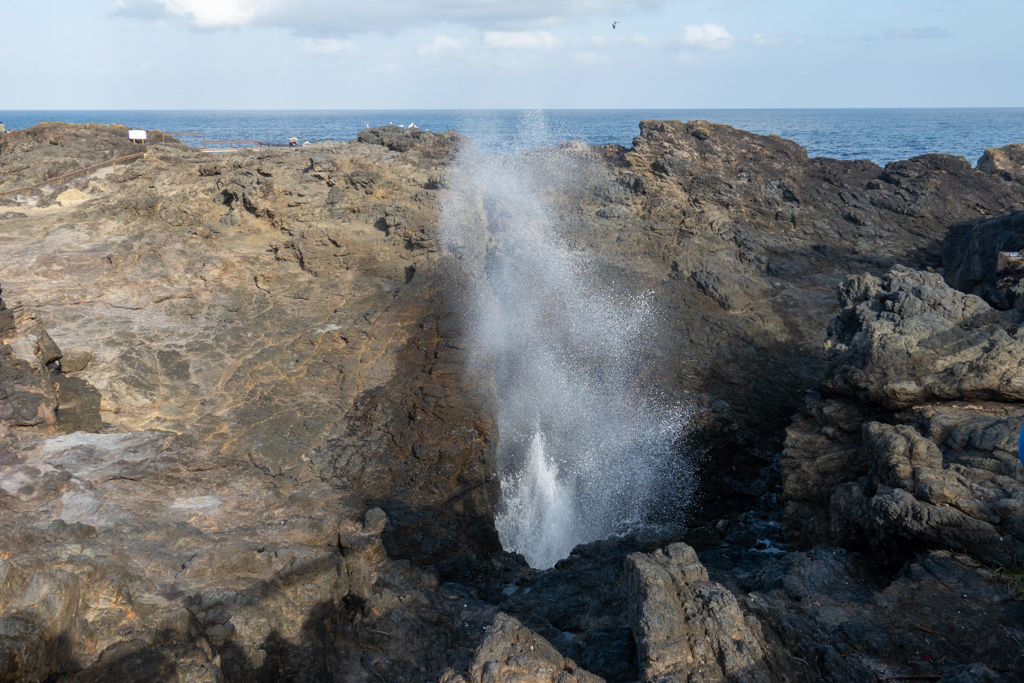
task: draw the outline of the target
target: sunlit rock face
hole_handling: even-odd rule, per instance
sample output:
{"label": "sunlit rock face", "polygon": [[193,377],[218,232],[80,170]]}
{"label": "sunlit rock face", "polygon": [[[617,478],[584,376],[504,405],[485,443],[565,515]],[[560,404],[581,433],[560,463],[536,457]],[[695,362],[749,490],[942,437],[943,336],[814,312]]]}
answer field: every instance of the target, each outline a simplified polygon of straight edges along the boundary
{"label": "sunlit rock face", "polygon": [[[819,351],[836,311],[835,287],[851,273],[885,274],[896,262],[937,269],[939,240],[952,223],[1021,207],[1024,189],[1011,178],[978,172],[960,158],[932,155],[888,166],[810,158],[794,143],[712,124],[647,121],[633,147],[568,145],[502,160],[454,161],[460,137],[391,128],[364,132],[360,141],[206,156],[150,134],[149,156],[114,171],[0,198],[0,280],[8,310],[45,327],[67,372],[57,375],[39,327],[14,343],[19,386],[35,386],[57,411],[0,435],[0,661],[4,680],[356,681],[433,682],[444,672],[497,665],[546,668],[525,652],[540,637],[559,649],[546,671],[635,682],[642,651],[667,634],[629,623],[639,592],[626,593],[623,562],[630,553],[652,554],[680,536],[618,536],[633,523],[666,522],[689,501],[690,480],[650,454],[687,455],[674,439],[688,431],[706,451],[694,525],[726,540],[711,572],[762,625],[766,658],[808,674],[802,659],[838,681],[907,673],[904,643],[927,653],[932,631],[964,645],[945,654],[951,670],[978,662],[1014,673],[1020,613],[996,581],[934,554],[910,565],[891,592],[854,552],[781,553],[781,511],[770,480],[786,423],[826,366]],[[103,128],[49,124],[33,132],[9,132],[0,147],[0,191],[38,182],[121,150]],[[950,431],[965,448],[942,454],[958,467],[1005,460],[1007,413],[1000,427]],[[889,422],[871,435],[888,477],[902,473],[905,452],[935,463],[928,445]],[[578,548],[553,570],[537,571],[499,548],[502,528],[536,541],[545,566],[583,537],[612,536]],[[450,240],[448,217],[467,213],[465,242]],[[942,430],[950,415],[939,410],[914,425],[923,440],[925,421]],[[742,513],[755,503],[770,514],[755,527]],[[852,510],[860,500],[849,486],[836,500]],[[989,487],[981,467],[965,490]],[[962,631],[987,634],[985,643],[963,642]],[[774,529],[766,551],[753,530]],[[728,580],[729,557],[747,563]],[[531,632],[498,618],[499,607]]]}

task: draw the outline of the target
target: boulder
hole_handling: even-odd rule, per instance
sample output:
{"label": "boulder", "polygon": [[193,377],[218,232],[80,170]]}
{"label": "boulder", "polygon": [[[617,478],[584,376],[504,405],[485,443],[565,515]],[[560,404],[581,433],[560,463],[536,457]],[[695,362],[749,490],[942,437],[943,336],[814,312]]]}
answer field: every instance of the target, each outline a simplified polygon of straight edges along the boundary
{"label": "boulder", "polygon": [[477,651],[476,655],[467,672],[461,674],[450,669],[441,676],[438,683],[604,683],[604,679],[594,675],[578,667],[572,660],[562,656],[547,640],[525,627],[517,619],[499,612],[488,629],[488,635]]}
{"label": "boulder", "polygon": [[745,617],[733,594],[721,584],[710,581],[693,548],[683,543],[677,543],[649,554],[636,553],[629,556],[625,563],[631,626],[636,643],[641,672],[644,680],[668,683],[716,683],[720,682],[751,683],[783,680],[770,670],[771,655],[765,648],[759,623],[755,618]]}
{"label": "boulder", "polygon": [[996,175],[1004,179],[1024,183],[1024,144],[1016,143],[999,148],[987,148],[977,164],[977,170],[990,175]]}
{"label": "boulder", "polygon": [[829,327],[824,356],[829,364],[820,386],[830,393],[894,409],[903,408],[931,400],[978,399],[1024,401],[1024,340],[1008,332],[998,313],[979,297],[951,289],[939,275],[899,267],[880,277],[865,275],[851,278],[837,290],[843,309]]}
{"label": "boulder", "polygon": [[1001,310],[1017,309],[1015,317],[1017,323],[1024,320],[1024,296],[1021,296],[1020,283],[1024,275],[1024,269],[1017,258],[1007,258],[1014,252],[1020,252],[1024,247],[1024,212],[1015,212],[1007,214],[953,225],[943,240],[943,255],[944,277],[955,289],[982,297],[992,306]]}
{"label": "boulder", "polygon": [[80,372],[86,368],[92,359],[92,352],[90,348],[77,346],[72,348],[63,354],[60,360],[61,372]]}
{"label": "boulder", "polygon": [[13,303],[10,307],[0,298],[0,438],[6,433],[9,427],[22,427],[38,425],[53,425],[56,421],[57,396],[55,388],[49,378],[49,365],[61,357],[61,352],[46,331],[38,316],[17,303]]}
{"label": "boulder", "polygon": [[978,297],[953,290],[936,275],[898,267],[880,278],[868,275],[850,278],[838,291],[844,308],[830,326],[826,354],[830,365],[817,390],[807,393],[802,409],[788,430],[782,462],[786,517],[791,539],[799,548],[828,543],[898,558],[919,550],[939,548],[968,553],[990,564],[1012,565],[1024,552],[1024,473],[1016,452],[1024,414],[1024,343],[1009,321]]}

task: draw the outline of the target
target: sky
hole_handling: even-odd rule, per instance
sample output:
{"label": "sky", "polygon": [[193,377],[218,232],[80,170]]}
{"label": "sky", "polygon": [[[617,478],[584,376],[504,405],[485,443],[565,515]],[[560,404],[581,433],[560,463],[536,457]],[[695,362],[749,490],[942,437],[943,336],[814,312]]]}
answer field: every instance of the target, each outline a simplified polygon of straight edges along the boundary
{"label": "sky", "polygon": [[0,38],[0,109],[352,109],[603,108],[1024,107],[1024,52],[1019,37],[1024,21],[1024,2],[1014,0],[389,0],[4,0]]}

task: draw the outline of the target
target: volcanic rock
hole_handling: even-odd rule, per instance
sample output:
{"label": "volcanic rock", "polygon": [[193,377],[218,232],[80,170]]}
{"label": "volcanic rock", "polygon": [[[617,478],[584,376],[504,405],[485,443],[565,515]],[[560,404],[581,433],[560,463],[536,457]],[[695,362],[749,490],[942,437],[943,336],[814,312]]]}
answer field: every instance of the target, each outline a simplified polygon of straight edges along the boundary
{"label": "volcanic rock", "polygon": [[61,351],[49,336],[37,315],[24,309],[19,303],[14,303],[9,307],[0,297],[0,439],[6,435],[10,427],[20,427],[38,425],[53,425],[56,420],[57,397],[55,388],[49,379],[49,365],[61,358]]}
{"label": "volcanic rock", "polygon": [[[929,155],[887,165],[810,158],[796,143],[703,122],[644,122],[632,148],[574,145],[528,153],[522,161],[575,182],[548,185],[551,220],[608,282],[628,293],[646,293],[662,322],[643,381],[696,410],[693,434],[679,434],[683,457],[708,452],[701,507],[690,507],[691,521],[743,557],[743,570],[704,577],[674,532],[587,546],[545,573],[501,552],[494,532],[496,413],[493,367],[471,361],[464,272],[439,241],[438,206],[456,156],[472,144],[456,134],[392,128],[363,131],[358,141],[208,155],[152,133],[142,157],[102,177],[63,180],[2,198],[0,282],[25,305],[0,310],[0,418],[9,424],[0,449],[0,680],[426,681],[497,674],[629,683],[659,667],[649,654],[666,651],[666,675],[681,675],[691,659],[710,675],[756,680],[862,680],[898,669],[897,632],[918,623],[961,647],[941,672],[962,677],[1020,673],[996,648],[1012,649],[1016,603],[979,567],[961,576],[926,552],[941,547],[1001,559],[998,537],[1020,541],[1011,434],[1020,424],[1016,375],[1004,361],[1018,351],[1013,309],[1000,314],[975,296],[944,290],[935,277],[892,267],[940,268],[940,242],[951,224],[1024,209],[1024,185],[975,169],[959,157]],[[0,191],[19,188],[132,151],[121,128],[49,124],[8,134],[0,146]],[[885,602],[880,570],[855,558],[838,570],[820,554],[775,565],[778,549],[740,510],[779,507],[771,484],[784,427],[808,388],[828,369],[834,386],[811,395],[784,458],[789,533],[796,545],[841,544],[907,561],[895,602]],[[964,623],[997,635],[971,642],[930,621],[916,621],[953,590],[950,611],[976,599],[994,616]],[[847,629],[827,597],[840,594],[839,583],[801,578],[812,564],[822,576],[852,577],[868,587],[838,607],[859,620]],[[832,292],[852,272],[869,273],[848,288],[849,312],[833,329],[833,356],[820,357],[828,322],[839,309]],[[956,342],[953,366],[939,351],[936,333]],[[89,196],[71,207],[52,201],[70,188]],[[772,594],[802,582],[817,586],[809,592]],[[865,330],[891,345],[879,354]],[[771,597],[761,611],[747,594]]]}
{"label": "volcanic rock", "polygon": [[440,683],[605,683],[603,679],[580,668],[570,659],[564,657],[545,639],[524,626],[513,617],[499,612],[489,628],[487,637],[478,649],[475,659],[465,674],[459,674],[451,670],[441,676]]}
{"label": "volcanic rock", "polygon": [[650,554],[636,553],[626,559],[626,579],[629,585],[630,619],[644,680],[672,682],[690,681],[697,683],[726,681],[739,683],[775,681],[781,678],[771,674],[757,619],[745,618],[732,593],[722,585],[710,581],[693,548],[682,542]]}
{"label": "volcanic rock", "polygon": [[991,175],[997,175],[1008,181],[1024,182],[1024,143],[1016,143],[999,148],[988,148],[978,162],[977,166],[978,170]]}
{"label": "volcanic rock", "polygon": [[1018,257],[1012,255],[1024,249],[1024,212],[1014,212],[1009,214],[953,225],[944,240],[943,255],[944,274],[951,286],[961,291],[978,295],[1000,310],[1018,309],[1015,322],[1024,321],[1024,297],[1019,284],[1024,277],[1024,270]]}
{"label": "volcanic rock", "polygon": [[990,564],[1011,565],[1024,551],[1024,473],[1015,451],[1024,415],[1021,334],[982,299],[953,290],[937,275],[897,268],[880,278],[869,275],[853,277],[837,290],[844,309],[829,328],[826,356],[831,364],[817,391],[809,392],[800,414],[790,427],[782,462],[787,521],[791,540],[801,547],[825,543],[901,556],[908,551],[937,548],[965,552]]}

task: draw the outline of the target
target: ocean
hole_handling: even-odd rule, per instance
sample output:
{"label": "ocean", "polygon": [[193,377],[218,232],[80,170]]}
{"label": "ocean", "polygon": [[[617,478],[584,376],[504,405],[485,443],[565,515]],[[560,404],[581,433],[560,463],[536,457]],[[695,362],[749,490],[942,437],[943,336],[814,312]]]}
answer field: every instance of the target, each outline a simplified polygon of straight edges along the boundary
{"label": "ocean", "polygon": [[416,124],[419,128],[438,132],[453,129],[472,138],[477,147],[487,154],[510,154],[577,139],[592,144],[614,143],[630,147],[641,119],[709,120],[762,134],[777,134],[806,146],[810,155],[846,159],[870,159],[880,164],[928,153],[949,153],[966,157],[973,165],[986,149],[1024,141],[1024,108],[1006,109],[778,109],[482,110],[305,111],[78,111],[0,111],[0,118],[10,130],[29,127],[43,121],[63,121],[77,123],[119,123],[134,127],[172,132],[203,132],[207,139],[254,140],[283,143],[293,136],[305,141],[352,139],[367,126]]}

